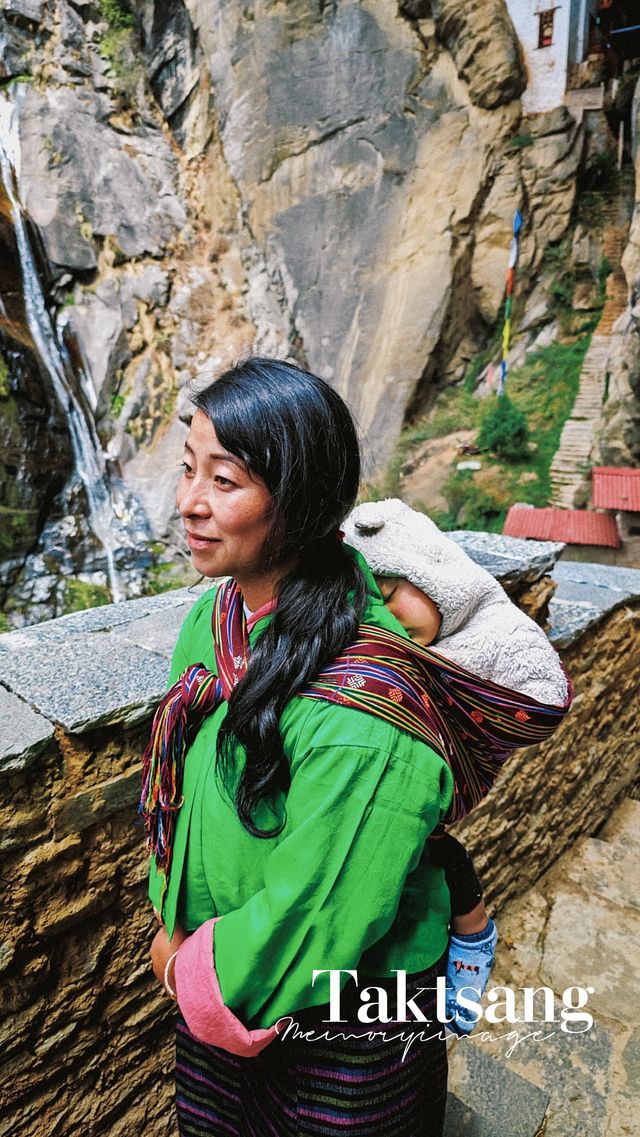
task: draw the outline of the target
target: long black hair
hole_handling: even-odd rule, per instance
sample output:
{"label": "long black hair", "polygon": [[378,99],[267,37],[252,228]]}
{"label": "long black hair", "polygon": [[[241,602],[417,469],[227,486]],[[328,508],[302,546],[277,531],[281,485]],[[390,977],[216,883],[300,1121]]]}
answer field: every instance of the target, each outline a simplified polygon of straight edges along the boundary
{"label": "long black hair", "polygon": [[208,416],[223,447],[243,461],[250,473],[263,479],[273,498],[273,519],[263,552],[266,569],[294,562],[294,567],[278,581],[276,613],[256,644],[246,675],[229,698],[228,712],[218,736],[216,767],[230,795],[237,741],[246,749],[246,763],[235,787],[235,807],[244,828],[257,837],[272,837],[284,828],[284,818],[271,829],[261,828],[252,820],[257,804],[287,790],[291,779],[278,723],[285,704],[356,636],[368,589],[363,573],[337,536],[339,527],[355,504],[360,476],[360,456],[355,425],[345,402],[325,381],[291,363],[263,357],[253,357],[234,366],[194,397],[194,405]]}

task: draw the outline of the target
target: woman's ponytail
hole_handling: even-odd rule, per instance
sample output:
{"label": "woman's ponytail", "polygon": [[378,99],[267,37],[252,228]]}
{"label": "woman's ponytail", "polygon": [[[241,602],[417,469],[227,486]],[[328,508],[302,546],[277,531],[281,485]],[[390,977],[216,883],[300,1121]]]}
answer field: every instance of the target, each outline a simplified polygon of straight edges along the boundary
{"label": "woman's ponytail", "polygon": [[224,780],[230,777],[236,739],[246,748],[247,762],[237,785],[235,799],[238,816],[247,830],[257,836],[270,836],[281,831],[284,823],[268,831],[258,829],[251,818],[259,801],[289,787],[289,769],[283,748],[279,722],[284,705],[355,638],[366,599],[366,583],[360,567],[336,537],[316,543],[308,549],[293,574],[283,580],[278,591],[278,606],[271,621],[255,647],[246,677],[233,693],[221,734],[220,767]]}
{"label": "woman's ponytail", "polygon": [[[274,499],[274,521],[264,552],[266,565],[294,565],[278,584],[276,611],[253,651],[247,672],[230,697],[227,715],[218,736],[217,770],[229,792],[233,783],[236,809],[243,826],[255,836],[270,837],[282,831],[284,820],[268,830],[254,823],[257,804],[289,789],[290,776],[280,731],[280,718],[285,704],[356,637],[366,599],[366,581],[358,563],[339,538],[339,527],[355,504],[360,474],[359,450],[354,422],[343,400],[324,381],[288,363],[257,357],[237,365],[193,400],[211,419],[222,447],[243,460],[250,471],[263,479]],[[246,750],[246,763],[237,782],[235,766],[237,742]]]}

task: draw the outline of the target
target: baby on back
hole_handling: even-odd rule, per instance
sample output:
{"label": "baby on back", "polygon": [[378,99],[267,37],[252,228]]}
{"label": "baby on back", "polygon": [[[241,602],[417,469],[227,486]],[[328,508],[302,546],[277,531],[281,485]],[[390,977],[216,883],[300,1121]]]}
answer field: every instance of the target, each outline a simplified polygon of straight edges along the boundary
{"label": "baby on back", "polygon": [[[478,676],[552,706],[565,706],[568,695],[568,682],[558,656],[541,628],[511,602],[503,589],[493,576],[474,562],[425,515],[413,510],[398,498],[358,505],[344,522],[345,540],[365,557],[374,574],[386,605],[411,638],[423,646],[433,645],[436,652]],[[446,980],[446,1006],[452,1030],[460,1034],[469,1034],[477,1023],[474,1014],[456,1000],[459,993],[467,993],[470,983],[479,997],[486,985],[493,964],[498,932],[485,907],[482,888],[471,858],[459,841],[439,825],[428,839],[429,859],[435,867],[443,869],[450,893],[451,918]]]}
{"label": "baby on back", "polygon": [[558,656],[541,627],[513,604],[500,584],[490,573],[476,564],[456,543],[445,535],[427,516],[412,509],[397,498],[378,502],[367,502],[356,507],[344,523],[345,540],[364,556],[377,579],[388,608],[416,641],[425,646],[433,644],[435,650],[478,676],[532,697],[543,703],[560,706],[566,699],[569,685]]}

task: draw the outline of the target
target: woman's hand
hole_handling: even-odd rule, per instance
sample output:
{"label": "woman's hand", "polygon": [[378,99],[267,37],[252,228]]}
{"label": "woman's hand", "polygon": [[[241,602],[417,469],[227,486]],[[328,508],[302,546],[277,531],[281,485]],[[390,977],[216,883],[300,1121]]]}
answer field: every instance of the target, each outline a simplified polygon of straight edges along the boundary
{"label": "woman's hand", "polygon": [[187,937],[187,933],[177,924],[173,934],[170,940],[163,924],[153,939],[150,951],[153,971],[159,982],[164,984],[164,974],[167,961],[178,949]]}

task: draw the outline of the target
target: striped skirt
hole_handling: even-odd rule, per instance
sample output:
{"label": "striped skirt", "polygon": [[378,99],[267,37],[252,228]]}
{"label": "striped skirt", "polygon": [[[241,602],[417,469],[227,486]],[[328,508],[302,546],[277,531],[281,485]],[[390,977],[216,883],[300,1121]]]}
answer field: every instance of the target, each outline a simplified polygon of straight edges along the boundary
{"label": "striped skirt", "polygon": [[[359,1137],[441,1137],[446,1102],[447,1058],[444,1030],[436,1020],[435,991],[424,991],[414,1002],[431,1023],[419,1022],[363,1024],[357,1020],[358,996],[349,1001],[348,983],[342,997],[343,1015],[349,1022],[328,1024],[328,1007],[309,1008],[292,1016],[303,1032],[313,1031],[314,1039],[288,1037],[276,1040],[255,1058],[241,1058],[196,1040],[179,1016],[177,1027],[176,1100],[180,1137],[330,1137],[347,1133]],[[422,987],[435,986],[436,976],[445,972],[446,954],[433,968],[407,976],[407,999]],[[389,994],[389,1014],[394,1014],[395,979],[366,979],[367,983],[385,988]],[[315,1040],[316,1036],[327,1033],[331,1038]]]}

